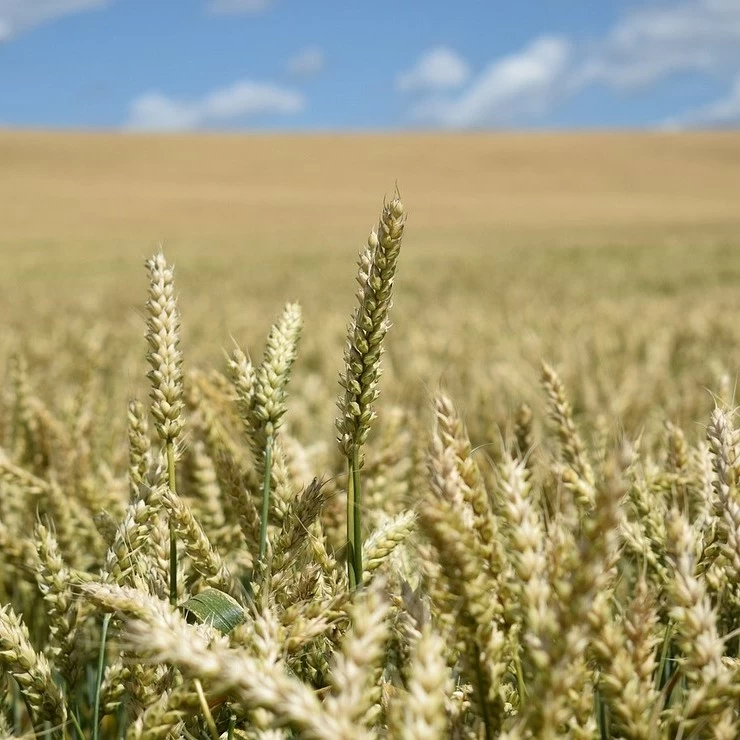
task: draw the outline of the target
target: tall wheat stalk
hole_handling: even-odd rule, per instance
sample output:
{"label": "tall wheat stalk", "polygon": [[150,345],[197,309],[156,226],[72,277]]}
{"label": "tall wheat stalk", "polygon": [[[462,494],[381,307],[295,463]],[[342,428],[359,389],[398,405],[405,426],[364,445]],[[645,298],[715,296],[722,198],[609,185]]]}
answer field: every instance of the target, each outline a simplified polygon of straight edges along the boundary
{"label": "tall wheat stalk", "polygon": [[[147,340],[150,348],[147,358],[151,366],[148,376],[151,383],[151,412],[155,422],[155,428],[165,447],[168,485],[173,494],[177,494],[175,459],[175,445],[182,430],[183,388],[182,357],[180,349],[180,322],[174,286],[174,270],[167,263],[163,254],[159,252],[146,262],[150,280],[147,306]],[[172,604],[177,602],[178,589],[177,578],[177,543],[175,526],[171,521],[170,530],[169,596]]]}
{"label": "tall wheat stalk", "polygon": [[276,439],[287,410],[286,393],[296,355],[303,323],[301,308],[297,303],[286,304],[285,309],[269,333],[262,362],[256,369],[239,348],[235,349],[229,361],[229,369],[236,392],[242,419],[262,482],[262,498],[258,561],[264,567],[268,544],[268,532],[272,487],[272,473]]}
{"label": "tall wheat stalk", "polygon": [[362,562],[362,493],[361,468],[363,464],[362,448],[376,414],[374,404],[379,394],[378,388],[384,339],[389,327],[388,313],[392,303],[392,292],[406,219],[401,198],[397,195],[389,202],[384,204],[377,231],[371,232],[367,247],[360,253],[358,280],[358,306],[350,322],[344,358],[346,364],[339,381],[344,391],[338,402],[340,413],[336,423],[338,431],[338,444],[347,461],[348,475],[347,504],[347,518],[348,576],[351,589],[357,588],[362,582],[363,567]]}

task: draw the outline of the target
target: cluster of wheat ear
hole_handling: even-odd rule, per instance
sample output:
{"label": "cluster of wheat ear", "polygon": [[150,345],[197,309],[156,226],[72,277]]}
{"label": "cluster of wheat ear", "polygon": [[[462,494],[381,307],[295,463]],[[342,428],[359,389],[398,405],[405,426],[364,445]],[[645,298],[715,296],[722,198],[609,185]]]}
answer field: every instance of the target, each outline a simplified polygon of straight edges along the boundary
{"label": "cluster of wheat ear", "polygon": [[[235,345],[219,369],[197,370],[184,363],[174,273],[161,251],[148,261],[149,293],[145,311],[150,404],[131,399],[125,414],[127,448],[108,409],[113,377],[90,358],[117,351],[101,345],[82,355],[71,378],[54,377],[48,388],[31,369],[44,363],[38,352],[17,350],[9,357],[0,414],[0,738],[252,739],[491,738],[737,738],[740,734],[740,438],[726,378],[701,434],[666,420],[658,433],[611,432],[607,419],[619,404],[629,420],[648,404],[637,388],[633,405],[624,390],[634,379],[634,362],[620,380],[623,389],[586,434],[560,376],[549,363],[540,364],[544,417],[537,397],[521,398],[504,418],[493,419],[484,399],[469,414],[476,440],[447,393],[421,394],[398,366],[393,373],[408,401],[378,406],[382,361],[406,216],[398,196],[387,202],[359,260],[357,307],[351,317],[337,397],[336,442],[306,437],[323,396],[310,373],[294,398],[287,395],[292,373],[301,366],[302,308],[290,302],[270,330],[261,359]],[[665,355],[626,333],[634,357]],[[397,365],[417,361],[411,343]],[[583,381],[579,401],[593,388]]]}

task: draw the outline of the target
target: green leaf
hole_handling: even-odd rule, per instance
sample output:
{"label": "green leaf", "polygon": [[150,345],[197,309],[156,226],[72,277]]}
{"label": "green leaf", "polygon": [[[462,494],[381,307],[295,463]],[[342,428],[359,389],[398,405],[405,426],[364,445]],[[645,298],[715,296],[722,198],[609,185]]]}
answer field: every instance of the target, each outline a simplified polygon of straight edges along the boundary
{"label": "green leaf", "polygon": [[188,621],[208,624],[213,626],[223,634],[227,634],[246,620],[246,613],[236,600],[229,595],[216,589],[206,589],[190,598],[180,606],[185,616]]}

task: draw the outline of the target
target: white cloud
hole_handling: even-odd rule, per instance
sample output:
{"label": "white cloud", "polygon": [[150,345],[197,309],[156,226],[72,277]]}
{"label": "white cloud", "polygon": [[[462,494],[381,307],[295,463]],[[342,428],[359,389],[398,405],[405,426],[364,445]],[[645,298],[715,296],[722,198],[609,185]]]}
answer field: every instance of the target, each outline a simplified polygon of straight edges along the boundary
{"label": "white cloud", "polygon": [[399,91],[406,92],[416,92],[456,88],[465,83],[469,76],[470,72],[468,65],[456,52],[445,47],[439,47],[431,50],[422,56],[412,68],[402,73],[397,77],[396,86]]}
{"label": "white cloud", "polygon": [[304,98],[300,93],[275,85],[243,81],[224,88],[218,89],[197,100],[191,101],[174,99],[155,91],[140,96],[131,103],[126,128],[139,130],[190,130],[225,124],[237,124],[255,116],[266,115],[289,115],[299,112],[304,106]]}
{"label": "white cloud", "polygon": [[254,13],[262,12],[270,7],[274,2],[274,0],[209,0],[207,7],[208,11],[215,14],[231,14]]}
{"label": "white cloud", "polygon": [[[412,108],[412,116],[423,123],[451,127],[468,127],[511,124],[547,111],[558,100],[571,97],[594,85],[626,91],[652,86],[673,75],[687,73],[740,78],[740,0],[658,0],[626,12],[603,37],[584,43],[576,44],[563,37],[541,37],[514,55],[495,59],[457,95],[432,95],[435,86],[418,81],[426,79],[422,63],[396,80],[399,88],[426,90],[429,94]],[[672,125],[723,125],[739,121],[735,112],[739,93],[735,87],[729,97],[670,121]]]}
{"label": "white cloud", "polygon": [[663,123],[663,128],[669,129],[698,128],[702,127],[715,128],[737,126],[740,122],[740,76],[739,74],[727,96],[697,109],[669,119]]}
{"label": "white cloud", "polygon": [[286,62],[286,68],[289,73],[296,77],[312,77],[321,73],[324,69],[326,65],[326,56],[322,49],[315,47],[308,47],[300,52]]}
{"label": "white cloud", "polygon": [[678,3],[654,5],[627,13],[604,38],[593,44],[576,76],[576,84],[602,83],[621,88],[631,88],[650,85],[672,74],[692,71],[711,72],[729,67],[740,68],[740,2],[736,0],[687,0]]}
{"label": "white cloud", "polygon": [[520,52],[494,61],[475,79],[467,90],[453,98],[428,100],[417,107],[415,116],[421,121],[454,128],[465,128],[489,125],[499,125],[511,123],[521,116],[543,113],[562,91],[562,85],[569,67],[570,46],[565,39],[558,37],[540,37]]}
{"label": "white cloud", "polygon": [[188,104],[180,102],[157,92],[150,92],[137,97],[129,106],[129,117],[126,127],[134,129],[147,130],[185,130],[197,127],[199,116],[197,104]]}
{"label": "white cloud", "polygon": [[0,41],[5,41],[20,32],[53,18],[102,7],[109,4],[110,0],[0,0]]}

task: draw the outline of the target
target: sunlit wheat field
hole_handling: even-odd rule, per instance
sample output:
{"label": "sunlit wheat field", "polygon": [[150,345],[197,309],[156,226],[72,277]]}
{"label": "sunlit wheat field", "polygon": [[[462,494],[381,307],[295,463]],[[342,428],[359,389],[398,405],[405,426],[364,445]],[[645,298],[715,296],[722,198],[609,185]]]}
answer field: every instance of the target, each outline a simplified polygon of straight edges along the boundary
{"label": "sunlit wheat field", "polygon": [[125,136],[87,133],[3,132],[0,143],[0,737],[115,738],[734,738],[740,735],[740,435],[735,406],[740,352],[740,134],[662,133]]}

